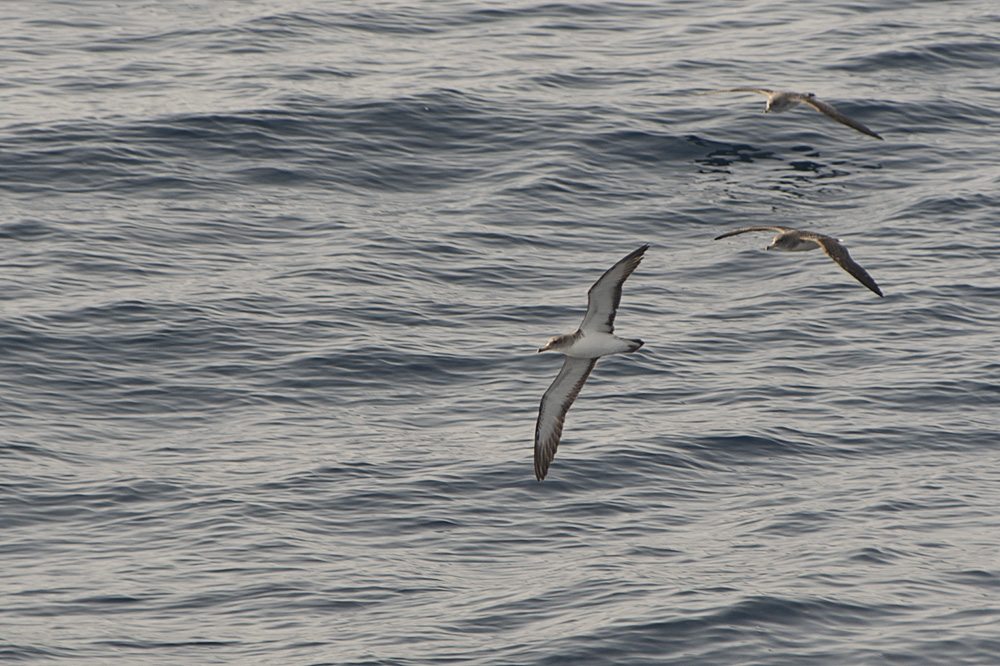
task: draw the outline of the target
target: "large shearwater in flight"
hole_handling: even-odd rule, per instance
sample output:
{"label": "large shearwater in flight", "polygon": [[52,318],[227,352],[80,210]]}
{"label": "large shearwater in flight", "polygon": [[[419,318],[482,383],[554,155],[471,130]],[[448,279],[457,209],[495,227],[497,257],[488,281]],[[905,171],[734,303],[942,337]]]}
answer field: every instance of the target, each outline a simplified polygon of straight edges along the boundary
{"label": "large shearwater in flight", "polygon": [[535,432],[534,457],[535,474],[538,481],[544,479],[559,443],[566,414],[601,356],[619,353],[632,353],[643,345],[643,340],[619,338],[613,334],[615,316],[620,302],[623,284],[639,264],[649,245],[643,245],[619,261],[599,278],[588,291],[588,306],[587,311],[577,331],[571,334],[554,336],[537,352],[556,351],[566,355],[562,369],[542,397]]}
{"label": "large shearwater in flight", "polygon": [[882,292],[868,272],[851,258],[846,248],[838,239],[819,233],[777,226],[752,226],[733,230],[717,236],[714,240],[718,240],[735,235],[753,231],[777,231],[778,235],[773,240],[765,249],[769,250],[773,249],[785,251],[806,251],[820,248],[842,268],[870,290],[882,297]]}
{"label": "large shearwater in flight", "polygon": [[794,107],[800,103],[804,103],[838,122],[882,141],[882,137],[861,123],[838,111],[834,106],[815,97],[814,93],[801,93],[785,91],[778,91],[762,88],[740,87],[705,91],[698,94],[711,94],[733,92],[750,92],[763,94],[768,97],[764,113],[773,112],[778,113]]}

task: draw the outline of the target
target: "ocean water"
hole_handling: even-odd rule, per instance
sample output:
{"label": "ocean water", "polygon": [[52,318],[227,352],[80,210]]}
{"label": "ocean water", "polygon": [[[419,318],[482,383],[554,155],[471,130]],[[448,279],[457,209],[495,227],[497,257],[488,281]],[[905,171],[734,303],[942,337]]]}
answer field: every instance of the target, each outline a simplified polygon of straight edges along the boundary
{"label": "ocean water", "polygon": [[[0,661],[26,664],[561,665],[602,664],[769,665],[999,664],[1000,653],[1000,167],[997,162],[1000,10],[994,1],[728,2],[249,1],[112,3],[9,0],[0,16],[0,457]],[[577,327],[593,280],[642,243],[652,247],[625,287],[616,332],[646,341],[639,353],[602,359],[569,414],[562,444],[545,482],[533,478],[532,439],[539,398],[560,368],[560,356],[534,352],[548,337]],[[886,292],[880,300],[820,253],[766,253],[767,233],[711,240],[723,231],[746,225],[788,225],[838,236]],[[765,116],[759,94],[692,95],[701,89],[752,85],[814,92],[885,137],[878,142],[804,107]]]}

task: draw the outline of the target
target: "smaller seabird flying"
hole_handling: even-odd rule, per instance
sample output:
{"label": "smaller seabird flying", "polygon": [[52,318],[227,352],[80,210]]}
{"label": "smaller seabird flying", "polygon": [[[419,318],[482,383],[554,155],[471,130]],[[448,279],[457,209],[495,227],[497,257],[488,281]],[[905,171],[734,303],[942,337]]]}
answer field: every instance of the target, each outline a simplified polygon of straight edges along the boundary
{"label": "smaller seabird flying", "polygon": [[643,345],[643,340],[619,338],[613,334],[616,312],[620,302],[623,284],[639,264],[649,245],[644,245],[619,261],[599,278],[588,291],[588,309],[577,331],[571,334],[554,336],[537,352],[556,351],[566,355],[562,369],[542,397],[535,432],[534,455],[535,474],[538,481],[544,479],[559,443],[566,414],[601,356],[619,353],[632,353]]}
{"label": "smaller seabird flying", "polygon": [[775,231],[779,232],[765,250],[802,251],[807,251],[820,248],[842,268],[870,290],[882,297],[882,292],[872,277],[857,263],[850,256],[847,249],[838,239],[815,232],[798,230],[779,226],[752,226],[733,230],[717,236],[714,240],[718,240],[735,235],[753,231]]}
{"label": "smaller seabird flying", "polygon": [[858,131],[883,141],[882,137],[861,123],[839,112],[834,106],[815,97],[814,93],[801,93],[785,91],[778,91],[762,88],[741,88],[720,89],[705,91],[698,94],[711,94],[733,92],[752,92],[766,95],[768,98],[764,113],[773,112],[778,113],[794,107],[800,103],[804,103],[835,120]]}

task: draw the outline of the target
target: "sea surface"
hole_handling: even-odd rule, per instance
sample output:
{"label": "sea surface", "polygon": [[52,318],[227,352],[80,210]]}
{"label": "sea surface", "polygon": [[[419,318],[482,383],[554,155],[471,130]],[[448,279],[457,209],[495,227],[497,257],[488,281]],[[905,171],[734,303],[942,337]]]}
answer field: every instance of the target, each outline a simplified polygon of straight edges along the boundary
{"label": "sea surface", "polygon": [[[0,17],[0,661],[27,665],[252,664],[367,666],[599,665],[1000,665],[1000,5],[993,0],[676,1],[401,0],[145,2],[5,0]],[[652,247],[625,286],[616,332],[646,341],[640,352],[601,359],[568,416],[563,441],[545,481],[533,478],[532,441],[539,400],[562,361],[535,349],[579,325],[590,284],[617,260],[646,242]],[[879,299],[821,253],[764,252],[772,233],[714,236],[750,224],[814,229],[841,239],[886,293]],[[763,95],[693,93],[742,85],[813,92],[885,137],[880,142],[804,107],[765,116]]]}

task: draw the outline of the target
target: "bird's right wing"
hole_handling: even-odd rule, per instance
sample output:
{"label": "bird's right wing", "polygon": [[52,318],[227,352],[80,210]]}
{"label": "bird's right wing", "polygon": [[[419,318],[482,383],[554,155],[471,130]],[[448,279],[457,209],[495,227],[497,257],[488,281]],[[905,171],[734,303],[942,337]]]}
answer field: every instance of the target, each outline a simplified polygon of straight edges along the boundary
{"label": "bird's right wing", "polygon": [[749,92],[763,94],[769,96],[773,94],[773,90],[761,88],[740,87],[738,88],[716,89],[700,92],[696,94],[715,94],[720,93],[743,92]]}
{"label": "bird's right wing", "polygon": [[777,226],[751,226],[737,229],[724,233],[714,238],[714,240],[718,240],[743,233],[755,231],[774,231],[780,233],[785,233],[793,229]]}
{"label": "bird's right wing", "polygon": [[536,424],[534,450],[534,464],[536,479],[540,481],[545,477],[550,464],[553,459],[560,440],[566,414],[577,397],[598,359],[594,358],[579,358],[566,356],[562,369],[544,394],[540,402],[539,413]]}

